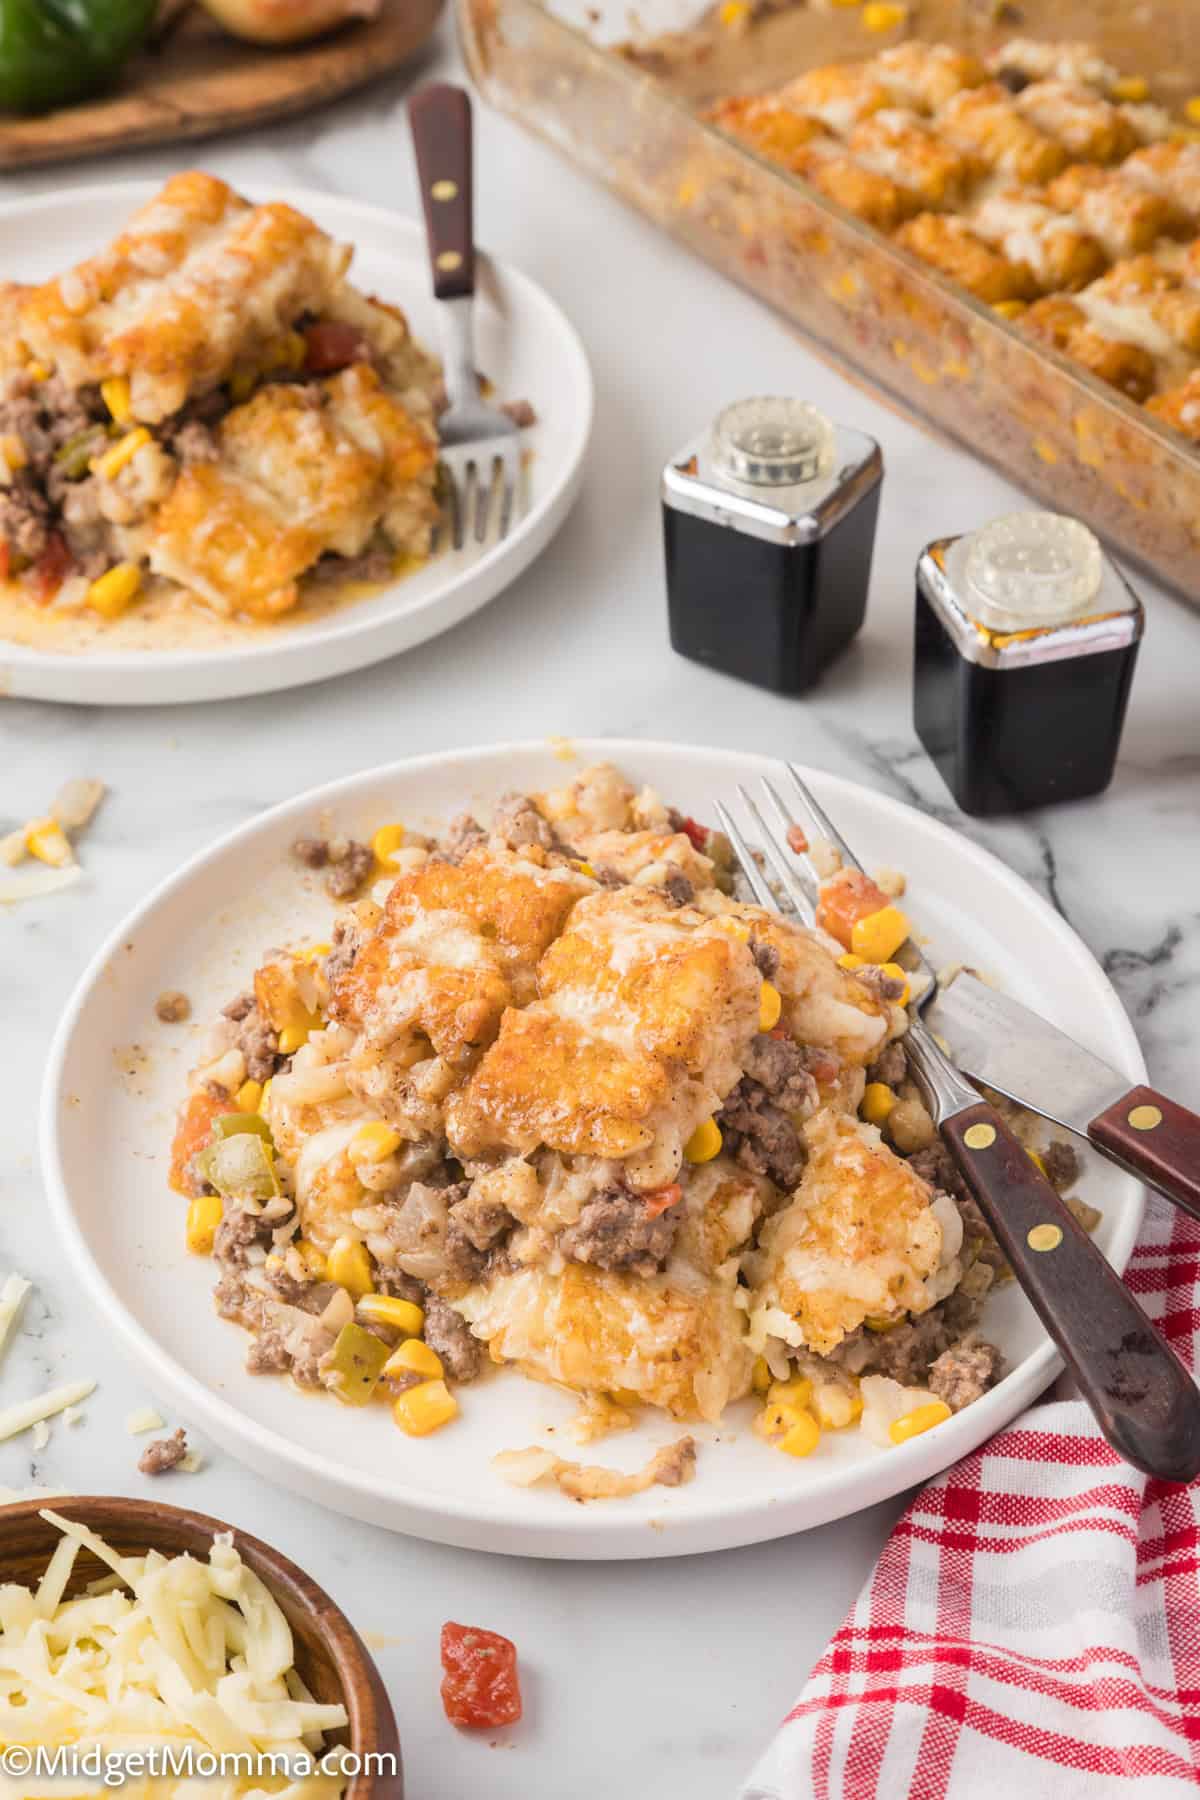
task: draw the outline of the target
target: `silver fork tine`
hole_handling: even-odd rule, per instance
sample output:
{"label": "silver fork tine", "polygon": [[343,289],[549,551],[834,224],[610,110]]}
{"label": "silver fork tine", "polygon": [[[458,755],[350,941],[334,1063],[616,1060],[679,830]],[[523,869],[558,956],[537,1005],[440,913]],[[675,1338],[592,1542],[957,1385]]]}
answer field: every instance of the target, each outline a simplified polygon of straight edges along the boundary
{"label": "silver fork tine", "polygon": [[800,868],[792,871],[805,893],[806,905],[803,915],[810,924],[814,922],[819,895],[818,882],[811,863],[805,854],[792,848],[789,835],[797,824],[785,807],[775,787],[766,777],[762,777],[760,784],[767,799],[769,810],[774,814],[788,849],[800,864]]}
{"label": "silver fork tine", "polygon": [[740,866],[755,897],[761,905],[772,910],[776,910],[777,902],[753,855],[751,849],[725,803],[718,800],[713,804],[722,828],[732,844]]}
{"label": "silver fork tine", "polygon": [[813,914],[807,894],[780,849],[762,817],[753,799],[745,788],[739,785],[738,790],[739,796],[755,825],[761,838],[764,851],[785,893],[799,916],[803,920],[809,920]]}
{"label": "silver fork tine", "polygon": [[483,544],[486,536],[489,513],[495,484],[497,458],[494,454],[488,461],[486,481],[484,477],[484,468],[481,463],[477,477],[474,535],[477,543]]}
{"label": "silver fork tine", "polygon": [[862,866],[848,844],[835,827],[799,774],[794,764],[789,762],[786,766],[789,774],[813,822],[821,833],[841,854],[845,864],[861,871]]}
{"label": "silver fork tine", "polygon": [[452,548],[456,550],[462,547],[462,522],[461,501],[457,476],[451,464],[443,458],[441,465],[442,476],[446,489],[446,506],[449,522],[449,535]]}

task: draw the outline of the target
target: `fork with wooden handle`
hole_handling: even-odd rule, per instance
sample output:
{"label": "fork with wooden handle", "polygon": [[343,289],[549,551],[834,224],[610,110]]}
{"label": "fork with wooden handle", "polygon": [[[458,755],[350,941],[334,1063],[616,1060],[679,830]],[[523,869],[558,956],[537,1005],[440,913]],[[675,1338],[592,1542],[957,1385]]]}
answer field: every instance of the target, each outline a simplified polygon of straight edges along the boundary
{"label": "fork with wooden handle", "polygon": [[[1002,1248],[1013,1273],[1063,1357],[1109,1444],[1121,1457],[1149,1475],[1182,1483],[1200,1473],[1200,1393],[1177,1357],[995,1109],[967,1082],[917,1015],[913,1016],[904,1042],[910,1067],[942,1140]],[[804,923],[814,924],[819,880],[803,849],[808,839],[772,784],[763,778],[763,798],[778,827],[774,833],[746,789],[737,790],[781,890]],[[739,824],[727,807],[717,802],[716,810],[755,898],[765,907],[781,911],[778,899]],[[790,781],[819,829],[833,831],[797,772],[789,766]]]}
{"label": "fork with wooden handle", "polygon": [[506,538],[513,518],[521,472],[520,432],[514,421],[482,399],[475,358],[473,320],[476,263],[473,236],[473,135],[470,97],[463,88],[437,82],[420,89],[409,102],[409,116],[419,174],[443,355],[443,376],[449,404],[438,420],[441,470],[449,513],[452,547],[460,550],[470,532],[482,545],[494,515],[499,539]]}

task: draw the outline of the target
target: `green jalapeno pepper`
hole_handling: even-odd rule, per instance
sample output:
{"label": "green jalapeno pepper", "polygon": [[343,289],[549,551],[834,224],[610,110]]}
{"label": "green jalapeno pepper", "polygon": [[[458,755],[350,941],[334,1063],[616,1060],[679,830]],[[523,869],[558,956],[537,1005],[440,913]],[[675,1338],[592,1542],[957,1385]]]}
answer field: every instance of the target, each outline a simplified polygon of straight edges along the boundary
{"label": "green jalapeno pepper", "polygon": [[156,12],[156,0],[0,0],[0,110],[27,113],[46,111],[92,94],[115,78],[124,62],[146,37]]}

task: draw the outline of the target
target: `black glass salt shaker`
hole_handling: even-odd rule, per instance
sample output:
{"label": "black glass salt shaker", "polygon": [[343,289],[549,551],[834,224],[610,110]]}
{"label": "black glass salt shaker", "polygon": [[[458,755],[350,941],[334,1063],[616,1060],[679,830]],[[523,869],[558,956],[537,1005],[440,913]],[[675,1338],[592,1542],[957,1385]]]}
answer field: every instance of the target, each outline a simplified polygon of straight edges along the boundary
{"label": "black glass salt shaker", "polygon": [[928,544],[917,563],[913,724],[961,810],[976,815],[1010,814],[1100,793],[1111,781],[1144,620],[1141,602],[1085,525],[1065,515],[1033,511],[1004,516],[970,534]]}
{"label": "black glass salt shaker", "polygon": [[882,475],[881,450],[869,436],[832,423],[808,403],[775,396],[744,400],[725,409],[707,432],[667,462],[661,483],[670,639],[677,653],[776,692],[795,695],[809,688],[858,631],[864,618]]}

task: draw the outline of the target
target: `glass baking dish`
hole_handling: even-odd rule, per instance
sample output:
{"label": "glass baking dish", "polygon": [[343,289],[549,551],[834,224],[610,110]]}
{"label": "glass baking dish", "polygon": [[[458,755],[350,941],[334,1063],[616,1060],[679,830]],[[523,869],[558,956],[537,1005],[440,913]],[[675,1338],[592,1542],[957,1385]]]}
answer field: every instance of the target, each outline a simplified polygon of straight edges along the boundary
{"label": "glass baking dish", "polygon": [[[487,100],[529,125],[727,274],[779,309],[841,364],[993,463],[1046,504],[1084,519],[1116,548],[1200,605],[1200,452],[1139,406],[1009,323],[869,226],[705,123],[698,109],[719,94],[773,85],[808,67],[870,55],[898,38],[866,36],[861,8],[790,6],[747,16],[731,31],[729,5],[687,30],[637,47],[607,46],[532,0],[459,0],[460,24],[471,72]],[[922,37],[979,50],[1011,36],[1085,39],[1123,72],[1146,77],[1152,97],[1173,106],[1200,84],[1193,0],[1158,0],[1154,7],[1038,0],[1023,5],[1020,26],[979,25],[982,8],[925,0],[915,12]]]}

